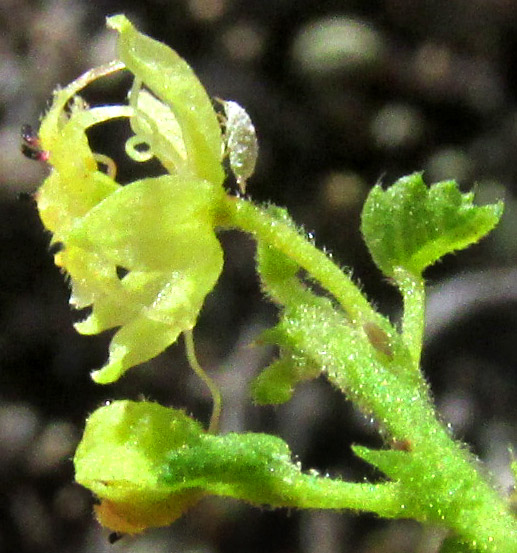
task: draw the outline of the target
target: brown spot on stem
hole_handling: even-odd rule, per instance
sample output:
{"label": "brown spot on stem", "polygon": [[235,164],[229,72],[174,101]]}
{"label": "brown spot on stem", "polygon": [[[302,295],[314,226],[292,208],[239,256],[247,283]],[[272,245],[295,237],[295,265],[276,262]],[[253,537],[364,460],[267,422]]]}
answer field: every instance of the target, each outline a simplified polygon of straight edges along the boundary
{"label": "brown spot on stem", "polygon": [[393,359],[393,352],[391,348],[390,338],[389,337],[384,330],[382,330],[376,323],[368,322],[363,325],[363,329],[371,345],[378,351],[382,353],[387,356],[390,360]]}

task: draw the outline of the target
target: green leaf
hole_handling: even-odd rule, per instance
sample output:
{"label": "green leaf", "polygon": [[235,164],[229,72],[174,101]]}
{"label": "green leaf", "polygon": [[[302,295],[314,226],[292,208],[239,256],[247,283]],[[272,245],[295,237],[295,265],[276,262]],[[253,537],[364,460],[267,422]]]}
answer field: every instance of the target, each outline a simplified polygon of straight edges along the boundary
{"label": "green leaf", "polygon": [[417,276],[421,275],[425,268],[431,265],[448,253],[462,249],[476,242],[492,230],[502,216],[503,202],[479,207],[473,204],[473,193],[461,194],[455,181],[448,181],[437,183],[428,188],[424,183],[421,172],[397,180],[397,182],[385,191],[378,185],[373,188],[363,208],[361,230],[374,261],[386,276],[394,277],[397,268],[402,268]]}

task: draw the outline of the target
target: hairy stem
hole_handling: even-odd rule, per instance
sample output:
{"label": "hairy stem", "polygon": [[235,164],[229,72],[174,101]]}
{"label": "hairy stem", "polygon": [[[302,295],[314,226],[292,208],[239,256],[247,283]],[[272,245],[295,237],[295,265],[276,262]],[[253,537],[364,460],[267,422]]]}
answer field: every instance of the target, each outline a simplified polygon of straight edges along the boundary
{"label": "hairy stem", "polygon": [[404,304],[402,324],[402,335],[412,357],[415,370],[419,371],[419,366],[422,348],[425,322],[425,286],[424,279],[420,276],[416,276],[398,267],[395,271],[395,280],[402,294]]}
{"label": "hairy stem", "polygon": [[308,241],[306,237],[295,229],[275,219],[260,207],[247,200],[227,196],[224,212],[220,214],[221,226],[236,227],[270,244],[296,262],[314,278],[323,287],[335,297],[352,321],[369,320],[376,320],[380,315],[376,312],[351,278],[325,254]]}

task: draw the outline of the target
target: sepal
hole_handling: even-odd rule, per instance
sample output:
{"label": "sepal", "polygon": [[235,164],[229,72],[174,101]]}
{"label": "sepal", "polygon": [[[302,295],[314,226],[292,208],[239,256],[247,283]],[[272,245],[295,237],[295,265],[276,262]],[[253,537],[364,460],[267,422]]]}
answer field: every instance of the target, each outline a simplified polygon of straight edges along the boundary
{"label": "sepal", "polygon": [[114,531],[131,534],[138,533],[149,527],[169,525],[202,496],[199,490],[194,489],[172,494],[170,488],[163,480],[161,469],[170,451],[200,440],[203,433],[201,425],[180,411],[166,408],[154,403],[145,402],[117,401],[98,409],[88,418],[85,431],[74,457],[75,474],[76,481],[91,490],[101,501],[96,508],[97,517],[102,524]]}

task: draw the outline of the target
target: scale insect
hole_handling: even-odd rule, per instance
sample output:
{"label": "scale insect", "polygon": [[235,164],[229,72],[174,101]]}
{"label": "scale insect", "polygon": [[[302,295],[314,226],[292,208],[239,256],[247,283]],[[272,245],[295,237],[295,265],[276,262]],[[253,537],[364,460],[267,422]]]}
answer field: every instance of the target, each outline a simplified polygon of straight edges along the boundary
{"label": "scale insect", "polygon": [[231,170],[235,177],[240,191],[243,195],[246,190],[246,184],[247,180],[254,172],[258,154],[258,143],[255,128],[250,117],[244,108],[238,102],[216,99],[223,106],[224,112],[223,122],[225,129],[224,135],[226,146],[226,153],[228,156]]}

